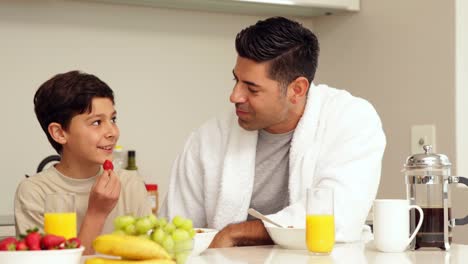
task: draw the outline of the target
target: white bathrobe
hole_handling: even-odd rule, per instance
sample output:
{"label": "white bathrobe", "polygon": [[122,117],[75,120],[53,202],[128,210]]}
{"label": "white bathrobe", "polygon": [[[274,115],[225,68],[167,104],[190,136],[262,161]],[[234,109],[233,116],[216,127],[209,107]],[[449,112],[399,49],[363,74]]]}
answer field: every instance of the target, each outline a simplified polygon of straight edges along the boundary
{"label": "white bathrobe", "polygon": [[[305,205],[306,187],[326,187],[334,189],[336,242],[356,241],[360,239],[362,228],[377,191],[380,178],[382,158],[386,142],[380,119],[372,105],[363,99],[352,96],[348,92],[323,85],[316,86],[312,84],[310,88],[305,111],[294,132],[290,150],[289,169],[289,181],[290,205],[270,217],[286,226],[305,226]],[[231,223],[241,222],[246,220],[252,194],[255,170],[256,147],[258,132],[245,130],[238,125],[237,118],[233,112],[223,118],[210,120],[190,135],[181,154],[177,158],[173,167],[168,193],[160,214],[170,218],[179,215],[191,218],[195,227],[206,227],[221,229]]]}

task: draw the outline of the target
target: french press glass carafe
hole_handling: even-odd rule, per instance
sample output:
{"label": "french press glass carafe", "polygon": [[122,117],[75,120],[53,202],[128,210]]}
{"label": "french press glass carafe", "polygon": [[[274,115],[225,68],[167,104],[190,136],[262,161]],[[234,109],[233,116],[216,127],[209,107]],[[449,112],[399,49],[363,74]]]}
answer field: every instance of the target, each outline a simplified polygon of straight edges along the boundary
{"label": "french press glass carafe", "polygon": [[[468,179],[463,177],[455,176],[451,176],[451,163],[446,155],[440,154],[432,153],[432,146],[423,146],[424,153],[413,155],[407,158],[403,170],[405,174],[407,191],[407,197],[412,205],[419,205],[422,209],[424,213],[423,223],[414,240],[410,246],[411,249],[415,249],[433,247],[449,251],[452,240],[452,228],[456,225],[464,225],[468,223],[468,216],[461,219],[453,219],[450,190],[451,184],[462,183],[468,186]],[[415,229],[415,225],[419,220],[419,214],[415,214],[412,210],[410,217],[410,221],[411,233]]]}

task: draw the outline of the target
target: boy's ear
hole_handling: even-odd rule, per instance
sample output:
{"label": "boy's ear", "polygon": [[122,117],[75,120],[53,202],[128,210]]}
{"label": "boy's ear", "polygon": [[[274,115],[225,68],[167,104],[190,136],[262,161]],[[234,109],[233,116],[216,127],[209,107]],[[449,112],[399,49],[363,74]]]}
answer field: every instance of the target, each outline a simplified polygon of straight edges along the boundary
{"label": "boy's ear", "polygon": [[57,143],[64,145],[67,141],[64,129],[62,128],[61,124],[55,122],[51,122],[48,127],[48,131],[51,136]]}

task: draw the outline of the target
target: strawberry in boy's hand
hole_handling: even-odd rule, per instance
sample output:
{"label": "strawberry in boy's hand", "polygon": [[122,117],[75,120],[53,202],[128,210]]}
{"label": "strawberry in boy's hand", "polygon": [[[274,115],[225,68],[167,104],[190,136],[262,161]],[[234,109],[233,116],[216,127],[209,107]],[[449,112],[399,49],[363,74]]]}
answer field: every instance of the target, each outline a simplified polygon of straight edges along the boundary
{"label": "strawberry in boy's hand", "polygon": [[42,248],[47,249],[57,249],[61,246],[59,245],[65,242],[65,238],[61,236],[51,235],[52,234],[48,234],[41,238],[41,244]]}
{"label": "strawberry in boy's hand", "polygon": [[27,230],[27,234],[24,240],[29,250],[41,250],[41,244],[40,246],[42,235],[39,233],[37,228],[34,229],[31,229]]}
{"label": "strawberry in boy's hand", "polygon": [[111,170],[112,172],[113,168],[113,163],[109,160],[105,160],[103,164],[103,169],[106,170]]}

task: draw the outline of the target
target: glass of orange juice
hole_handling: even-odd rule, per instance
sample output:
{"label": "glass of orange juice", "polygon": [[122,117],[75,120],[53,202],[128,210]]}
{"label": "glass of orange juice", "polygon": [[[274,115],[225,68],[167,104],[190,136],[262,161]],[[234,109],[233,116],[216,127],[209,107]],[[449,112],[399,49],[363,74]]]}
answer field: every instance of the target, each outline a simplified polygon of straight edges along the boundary
{"label": "glass of orange juice", "polygon": [[306,215],[306,244],[309,251],[314,254],[319,255],[328,255],[332,251],[335,241],[334,209],[334,200],[333,189],[327,188],[307,188]]}
{"label": "glass of orange juice", "polygon": [[77,223],[75,207],[75,198],[74,194],[66,193],[56,193],[52,194],[47,194],[45,201],[44,224],[44,232],[47,234],[51,234],[65,237],[67,239],[72,238],[77,236]]}

